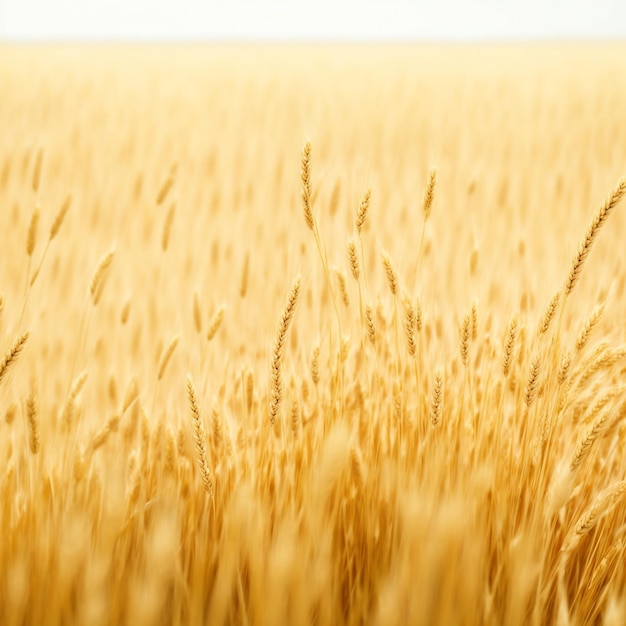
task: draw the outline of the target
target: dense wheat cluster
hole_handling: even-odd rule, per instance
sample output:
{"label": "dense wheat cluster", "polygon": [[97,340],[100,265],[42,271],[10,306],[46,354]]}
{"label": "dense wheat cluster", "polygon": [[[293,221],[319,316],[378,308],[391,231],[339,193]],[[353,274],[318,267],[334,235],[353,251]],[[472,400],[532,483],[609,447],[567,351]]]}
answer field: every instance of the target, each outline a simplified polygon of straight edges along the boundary
{"label": "dense wheat cluster", "polygon": [[0,624],[292,624],[623,624],[626,620],[626,369],[625,284],[626,190],[626,49],[616,46],[391,46],[1,47],[0,57]]}

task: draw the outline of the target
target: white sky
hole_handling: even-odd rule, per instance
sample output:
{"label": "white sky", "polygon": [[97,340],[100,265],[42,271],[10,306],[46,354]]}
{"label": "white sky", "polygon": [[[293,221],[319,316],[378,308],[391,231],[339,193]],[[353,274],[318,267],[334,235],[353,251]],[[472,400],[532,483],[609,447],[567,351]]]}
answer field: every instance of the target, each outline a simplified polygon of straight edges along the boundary
{"label": "white sky", "polygon": [[394,0],[370,2],[366,0],[246,0],[242,2],[223,0],[0,0],[0,39],[307,39],[340,40],[379,39],[460,40],[562,38],[626,38],[626,0]]}

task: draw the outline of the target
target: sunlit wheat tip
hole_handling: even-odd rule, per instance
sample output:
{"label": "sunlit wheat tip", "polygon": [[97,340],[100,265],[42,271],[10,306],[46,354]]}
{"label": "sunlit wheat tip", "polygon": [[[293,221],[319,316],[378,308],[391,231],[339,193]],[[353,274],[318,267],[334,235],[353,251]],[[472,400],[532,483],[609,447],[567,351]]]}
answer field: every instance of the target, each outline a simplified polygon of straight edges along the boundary
{"label": "sunlit wheat tip", "polygon": [[314,219],[312,209],[311,173],[311,142],[306,142],[301,154],[301,170],[302,192],[302,199],[305,221],[308,228],[313,231],[314,229]]}
{"label": "sunlit wheat tip", "polygon": [[162,251],[166,252],[169,246],[170,239],[172,227],[173,222],[176,208],[176,203],[172,202],[170,205],[164,221],[161,242]]}
{"label": "sunlit wheat tip", "polygon": [[352,275],[355,280],[358,281],[360,273],[359,259],[357,254],[355,242],[351,239],[347,243],[349,261]]}
{"label": "sunlit wheat tip", "polygon": [[365,308],[365,318],[367,334],[369,340],[372,345],[376,345],[376,333],[373,310],[371,305],[367,304]]}
{"label": "sunlit wheat tip", "polygon": [[28,229],[26,247],[27,255],[30,257],[33,253],[35,248],[37,235],[37,230],[40,214],[40,210],[39,206],[36,206],[32,214]]}
{"label": "sunlit wheat tip", "polygon": [[440,368],[435,373],[435,378],[432,393],[430,416],[432,425],[435,426],[440,422],[442,413],[443,391],[443,374]]}
{"label": "sunlit wheat tip", "polygon": [[176,166],[172,166],[170,172],[159,190],[156,198],[156,202],[157,206],[162,204],[166,199],[174,183],[175,179],[176,170]]}
{"label": "sunlit wheat tip", "polygon": [[514,316],[509,323],[505,339],[502,369],[505,378],[508,376],[510,369],[512,355],[517,337],[518,329],[518,320],[517,316]]}
{"label": "sunlit wheat tip", "polygon": [[357,231],[359,234],[362,232],[367,215],[370,206],[371,196],[371,190],[367,189],[365,192],[360,204],[357,210],[357,214],[355,223]]}
{"label": "sunlit wheat tip", "polygon": [[210,320],[207,332],[207,340],[210,341],[214,338],[222,323],[224,315],[226,309],[225,305],[221,305],[214,314]]}
{"label": "sunlit wheat tip", "polygon": [[530,408],[534,400],[537,388],[540,364],[541,362],[541,358],[538,354],[532,361],[525,389],[524,400],[528,408]]}
{"label": "sunlit wheat tip", "polygon": [[241,278],[240,283],[239,294],[242,299],[246,296],[248,288],[249,276],[249,269],[250,257],[249,253],[246,253],[242,269]]}
{"label": "sunlit wheat tip", "polygon": [[196,391],[191,376],[188,376],[186,384],[188,401],[192,416],[196,457],[204,486],[210,497],[213,497],[213,476],[208,464],[205,433],[200,413]]}
{"label": "sunlit wheat tip", "polygon": [[132,300],[129,297],[124,303],[120,315],[120,321],[122,325],[126,324],[129,318]]}
{"label": "sunlit wheat tip", "polygon": [[422,207],[423,207],[424,220],[427,221],[431,215],[432,207],[434,196],[434,192],[436,184],[436,180],[437,174],[435,168],[429,172],[429,177],[426,189],[424,195]]}
{"label": "sunlit wheat tip", "polygon": [[201,335],[202,329],[202,317],[200,305],[198,292],[194,290],[193,299],[193,316],[194,326],[197,333]]}
{"label": "sunlit wheat tip", "polygon": [[346,277],[342,270],[338,268],[333,268],[336,276],[339,287],[339,291],[343,303],[346,307],[350,307],[350,301],[347,286]]}
{"label": "sunlit wheat tip", "polygon": [[463,324],[461,328],[460,339],[460,350],[461,358],[463,365],[467,367],[469,362],[469,345],[471,333],[471,317],[469,314],[464,317]]}
{"label": "sunlit wheat tip", "polygon": [[29,447],[32,454],[37,454],[39,450],[40,446],[39,421],[38,410],[38,400],[34,389],[31,389],[26,400],[26,413],[29,437]]}
{"label": "sunlit wheat tip", "polygon": [[63,203],[52,224],[50,230],[49,236],[49,240],[52,241],[57,235],[70,208],[72,200],[72,196],[68,195]]}
{"label": "sunlit wheat tip", "polygon": [[30,331],[27,331],[17,338],[9,349],[0,363],[0,384],[3,381],[9,370],[17,360],[24,347],[24,346],[30,335]]}
{"label": "sunlit wheat tip", "polygon": [[578,281],[584,263],[590,251],[599,230],[606,221],[612,211],[626,193],[626,179],[622,179],[614,190],[605,201],[595,216],[579,246],[578,251],[573,260],[566,284],[565,289],[565,296],[569,295]]}
{"label": "sunlit wheat tip", "polygon": [[32,184],[32,188],[34,192],[38,192],[40,184],[42,167],[43,159],[43,150],[40,148],[37,152],[33,171]]}
{"label": "sunlit wheat tip", "polygon": [[283,391],[281,366],[286,340],[288,330],[294,314],[299,295],[301,283],[301,278],[298,276],[291,290],[287,304],[282,314],[272,353],[271,372],[271,384],[269,410],[269,419],[272,425],[274,425],[281,405]]}
{"label": "sunlit wheat tip", "polygon": [[396,295],[397,291],[397,276],[390,257],[387,252],[383,250],[381,253],[383,265],[384,267],[388,285],[390,290],[393,295]]}
{"label": "sunlit wheat tip", "polygon": [[157,379],[161,380],[163,377],[168,364],[180,340],[180,336],[176,335],[171,341],[167,348],[164,352],[160,360],[158,368],[158,374]]}
{"label": "sunlit wheat tip", "polygon": [[112,262],[115,255],[115,251],[113,248],[101,258],[95,271],[92,278],[89,290],[92,298],[93,306],[97,305]]}
{"label": "sunlit wheat tip", "polygon": [[471,314],[471,337],[472,341],[476,341],[478,334],[478,301],[474,300],[472,303]]}
{"label": "sunlit wheat tip", "polygon": [[411,356],[415,356],[416,350],[416,342],[415,338],[416,324],[416,314],[415,307],[411,299],[407,296],[404,301],[405,312],[404,321],[404,327],[407,346],[408,351]]}
{"label": "sunlit wheat tip", "polygon": [[561,291],[557,291],[552,297],[546,309],[543,314],[539,330],[540,334],[544,334],[548,331],[560,301],[561,295]]}
{"label": "sunlit wheat tip", "polygon": [[586,344],[593,329],[599,322],[604,312],[604,305],[602,304],[595,307],[590,318],[585,323],[578,334],[576,342],[576,350],[581,351]]}
{"label": "sunlit wheat tip", "polygon": [[311,378],[314,384],[318,385],[320,378],[319,366],[320,352],[320,345],[314,347],[311,358]]}

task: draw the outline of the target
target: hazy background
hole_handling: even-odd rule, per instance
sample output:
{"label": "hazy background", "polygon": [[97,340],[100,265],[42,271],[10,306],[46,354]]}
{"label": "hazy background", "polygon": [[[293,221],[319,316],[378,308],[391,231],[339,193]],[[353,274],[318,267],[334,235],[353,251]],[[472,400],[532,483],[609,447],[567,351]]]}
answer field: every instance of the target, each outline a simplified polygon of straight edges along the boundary
{"label": "hazy background", "polygon": [[583,39],[622,39],[626,37],[626,2],[622,0],[518,0],[391,0],[387,2],[366,2],[354,0],[282,0],[231,2],[224,0],[0,0],[0,40],[110,39],[143,40],[164,39],[173,40],[206,39],[286,40],[293,39],[344,40],[414,40]]}

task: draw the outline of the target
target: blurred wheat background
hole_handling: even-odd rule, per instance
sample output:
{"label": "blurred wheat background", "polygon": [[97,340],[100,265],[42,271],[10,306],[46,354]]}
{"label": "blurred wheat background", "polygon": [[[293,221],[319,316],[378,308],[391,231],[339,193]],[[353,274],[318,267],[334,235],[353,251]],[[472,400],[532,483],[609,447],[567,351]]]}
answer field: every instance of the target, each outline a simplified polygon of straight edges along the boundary
{"label": "blurred wheat background", "polygon": [[625,202],[626,146],[626,51],[622,44],[547,45],[207,45],[137,46],[4,44],[0,48],[0,418],[0,622],[4,624],[621,624],[626,620],[625,531],[626,454]]}

